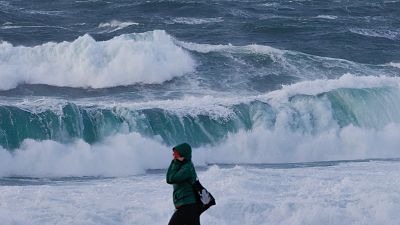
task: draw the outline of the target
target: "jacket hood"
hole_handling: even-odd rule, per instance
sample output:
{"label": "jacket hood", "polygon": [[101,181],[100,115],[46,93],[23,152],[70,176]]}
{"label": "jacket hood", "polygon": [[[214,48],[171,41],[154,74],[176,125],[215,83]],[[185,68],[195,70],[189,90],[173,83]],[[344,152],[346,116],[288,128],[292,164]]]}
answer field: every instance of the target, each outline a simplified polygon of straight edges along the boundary
{"label": "jacket hood", "polygon": [[174,149],[178,151],[181,157],[184,157],[186,160],[191,161],[192,150],[190,145],[186,143],[185,143],[178,145],[173,148]]}

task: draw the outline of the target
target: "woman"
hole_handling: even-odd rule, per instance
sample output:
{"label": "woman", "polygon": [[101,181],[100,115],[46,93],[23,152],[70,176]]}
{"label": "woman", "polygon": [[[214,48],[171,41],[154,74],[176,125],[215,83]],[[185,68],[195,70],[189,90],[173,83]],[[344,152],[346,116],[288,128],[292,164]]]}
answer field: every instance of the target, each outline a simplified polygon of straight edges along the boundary
{"label": "woman", "polygon": [[193,164],[191,161],[191,155],[192,151],[190,145],[186,143],[183,143],[173,148],[173,159],[169,167],[167,172],[166,179],[167,183],[173,185],[173,201],[176,209],[169,222],[169,225],[200,225],[200,216],[196,198],[192,185],[197,179],[197,175]]}

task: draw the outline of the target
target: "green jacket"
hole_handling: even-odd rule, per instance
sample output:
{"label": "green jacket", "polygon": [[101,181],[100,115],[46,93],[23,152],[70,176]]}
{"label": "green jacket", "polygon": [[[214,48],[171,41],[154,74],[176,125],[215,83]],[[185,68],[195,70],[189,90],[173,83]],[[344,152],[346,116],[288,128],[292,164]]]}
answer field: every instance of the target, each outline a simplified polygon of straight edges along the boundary
{"label": "green jacket", "polygon": [[188,204],[196,203],[196,198],[193,189],[192,184],[196,181],[197,177],[193,163],[191,161],[191,154],[192,150],[189,144],[184,143],[174,147],[180,154],[184,159],[182,162],[178,160],[172,160],[167,172],[166,178],[166,182],[173,185],[173,200],[175,207],[177,207]]}

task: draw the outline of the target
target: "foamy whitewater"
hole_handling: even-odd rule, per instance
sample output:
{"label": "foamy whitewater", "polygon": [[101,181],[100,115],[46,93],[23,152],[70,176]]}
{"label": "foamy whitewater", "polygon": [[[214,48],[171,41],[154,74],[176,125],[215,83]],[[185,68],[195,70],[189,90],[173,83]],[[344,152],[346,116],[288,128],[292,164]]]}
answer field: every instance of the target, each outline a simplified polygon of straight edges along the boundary
{"label": "foamy whitewater", "polygon": [[193,162],[200,180],[216,198],[217,203],[201,216],[201,224],[230,225],[322,225],[362,224],[367,225],[397,225],[399,221],[400,197],[398,189],[400,182],[400,63],[399,29],[400,1],[344,1],[217,1],[79,1],[51,2],[46,0],[38,2],[0,0],[0,225],[78,224],[137,225],[167,224],[173,212],[172,187],[165,182],[165,173],[171,161],[173,146],[187,141],[193,147]]}
{"label": "foamy whitewater", "polygon": [[[222,225],[235,224],[292,224],[296,225],[307,224],[382,224],[396,225],[400,219],[397,211],[400,197],[397,188],[400,184],[399,173],[400,165],[398,161],[367,161],[363,162],[341,162],[312,165],[301,164],[285,166],[277,165],[254,167],[239,166],[231,167],[212,166],[197,172],[200,178],[218,200],[217,205],[202,215],[201,220],[202,224]],[[73,178],[66,180],[58,179],[50,180],[20,178],[13,186],[1,186],[1,203],[0,220],[6,224],[155,224],[167,224],[169,217],[173,212],[171,205],[171,189],[165,187],[164,171],[155,171],[148,175],[118,178],[90,179]],[[9,182],[8,178],[1,182]]]}

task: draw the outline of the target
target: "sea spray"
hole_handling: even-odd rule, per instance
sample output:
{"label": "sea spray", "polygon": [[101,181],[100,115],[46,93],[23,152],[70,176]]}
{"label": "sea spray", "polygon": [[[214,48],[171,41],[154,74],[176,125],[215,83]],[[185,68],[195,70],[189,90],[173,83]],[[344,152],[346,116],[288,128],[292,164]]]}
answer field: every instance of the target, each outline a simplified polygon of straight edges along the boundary
{"label": "sea spray", "polygon": [[49,140],[39,141],[28,139],[24,141],[19,149],[11,153],[0,148],[0,176],[19,176],[42,177],[88,176],[124,176],[145,173],[146,169],[151,169],[164,168],[168,165],[170,157],[170,152],[167,147],[154,140],[149,139],[135,133],[128,134],[118,134],[106,139],[98,144],[90,145],[82,140],[76,140],[74,143],[64,144]]}

